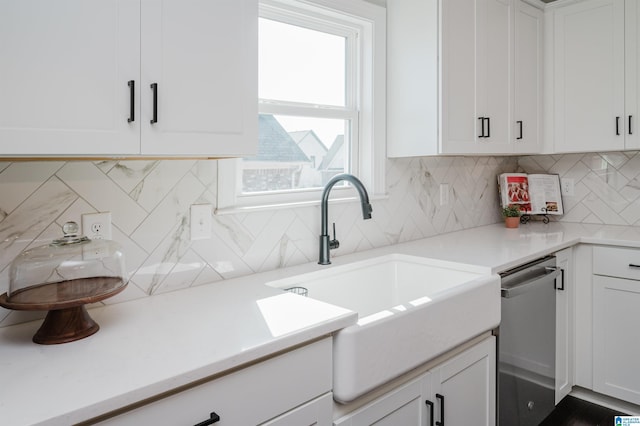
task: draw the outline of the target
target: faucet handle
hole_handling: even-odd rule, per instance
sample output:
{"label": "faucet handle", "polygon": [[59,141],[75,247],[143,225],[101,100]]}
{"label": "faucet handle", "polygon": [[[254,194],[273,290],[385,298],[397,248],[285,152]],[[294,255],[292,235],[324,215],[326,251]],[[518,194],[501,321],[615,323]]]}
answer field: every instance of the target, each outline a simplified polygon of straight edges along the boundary
{"label": "faucet handle", "polygon": [[336,231],[335,222],[333,222],[333,240],[332,238],[329,242],[329,249],[334,249],[339,248],[339,242],[336,238]]}

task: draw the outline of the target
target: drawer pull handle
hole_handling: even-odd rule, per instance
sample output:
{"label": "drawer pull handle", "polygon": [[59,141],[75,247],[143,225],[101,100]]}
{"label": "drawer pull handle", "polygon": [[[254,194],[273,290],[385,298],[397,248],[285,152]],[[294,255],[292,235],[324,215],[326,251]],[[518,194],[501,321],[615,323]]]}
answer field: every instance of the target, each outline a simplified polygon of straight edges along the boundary
{"label": "drawer pull handle", "polygon": [[218,422],[219,420],[220,422],[220,418],[215,412],[211,412],[210,414],[210,418],[206,420],[195,425],[193,426],[208,426]]}
{"label": "drawer pull handle", "polygon": [[559,288],[557,285],[557,278],[556,280],[555,289],[564,291],[565,289],[565,273],[564,269],[560,268],[559,268],[561,272],[561,285]]}
{"label": "drawer pull handle", "polygon": [[130,114],[128,119],[128,123],[134,122],[135,118],[135,82],[134,80],[130,80],[129,82],[128,80],[128,86],[130,90]]}
{"label": "drawer pull handle", "polygon": [[429,426],[434,426],[434,404],[432,401],[428,400],[426,400],[425,403],[429,408],[430,413],[430,417]]}
{"label": "drawer pull handle", "polygon": [[523,121],[518,121],[516,122],[519,126],[519,136],[515,139],[519,140],[523,139]]}
{"label": "drawer pull handle", "polygon": [[636,264],[629,264],[629,268],[631,268],[640,269],[640,265]]}
{"label": "drawer pull handle", "polygon": [[444,403],[444,395],[443,395],[436,393],[436,399],[438,399],[440,403],[440,421],[435,422],[436,426],[445,426],[445,422]]}
{"label": "drawer pull handle", "polygon": [[154,124],[158,122],[158,84],[153,82],[150,86],[150,87],[153,93],[152,119],[150,120],[150,124]]}

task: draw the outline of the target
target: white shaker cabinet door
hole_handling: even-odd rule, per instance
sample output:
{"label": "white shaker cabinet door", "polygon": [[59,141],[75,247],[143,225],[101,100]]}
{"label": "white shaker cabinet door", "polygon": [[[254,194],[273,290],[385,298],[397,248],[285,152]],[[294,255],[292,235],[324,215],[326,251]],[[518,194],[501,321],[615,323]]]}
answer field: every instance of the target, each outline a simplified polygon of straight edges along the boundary
{"label": "white shaker cabinet door", "polygon": [[574,368],[573,344],[574,334],[573,326],[574,308],[573,304],[574,296],[574,275],[573,248],[567,248],[555,254],[557,267],[561,268],[562,274],[560,278],[556,280],[556,343],[555,366],[555,403],[558,404],[572,389],[574,382],[574,378],[573,374]]}
{"label": "white shaker cabinet door", "polygon": [[256,0],[142,0],[142,91],[141,96],[143,125],[141,138],[143,155],[196,155],[229,156],[255,153],[257,147],[257,47],[258,5]]}
{"label": "white shaker cabinet door", "polygon": [[640,130],[639,126],[640,112],[640,3],[636,0],[625,0],[625,116],[624,120],[625,136],[625,149],[640,149]]}
{"label": "white shaker cabinet door", "polygon": [[442,94],[441,98],[442,154],[500,153],[511,152],[510,136],[512,99],[511,93],[512,75],[511,51],[512,43],[512,0],[447,0],[440,2],[442,19],[441,34],[441,47],[442,69],[441,76]]}
{"label": "white shaker cabinet door", "polygon": [[477,81],[476,76],[476,1],[460,0],[445,0],[440,2],[442,24],[441,29],[441,59],[442,63],[441,86],[441,123],[442,153],[475,152],[481,124],[476,102]]}
{"label": "white shaker cabinet door", "polygon": [[433,383],[433,393],[435,406],[436,420],[450,426],[463,426],[472,424],[479,426],[496,426],[496,342],[493,336],[480,343],[443,364],[432,371]]}
{"label": "white shaker cabinet door", "polygon": [[512,139],[514,143],[514,152],[519,153],[533,153],[540,152],[542,131],[542,98],[543,86],[542,82],[543,50],[543,11],[519,0],[516,4],[515,11],[515,38],[514,61],[514,113],[513,122],[515,126],[512,133]]}
{"label": "white shaker cabinet door", "polygon": [[[0,155],[24,154],[28,155],[123,154],[139,152],[139,117],[135,114],[138,100],[140,38],[139,33],[140,10],[138,1],[122,0],[89,1],[83,0],[0,0]],[[134,82],[133,92],[128,84],[129,80]]]}
{"label": "white shaker cabinet door", "polygon": [[513,0],[482,0],[485,4],[486,15],[477,21],[478,34],[483,44],[479,46],[477,52],[479,57],[476,65],[478,70],[484,69],[484,73],[479,75],[477,95],[480,115],[487,117],[485,137],[480,139],[478,152],[497,153],[508,153],[513,150],[510,138],[511,122],[513,102],[512,97],[513,67],[512,60],[513,38],[512,30],[513,26]]}
{"label": "white shaker cabinet door", "polygon": [[640,342],[637,338],[638,329],[640,329],[640,318],[637,313],[640,305],[640,281],[594,275],[593,280],[593,390],[608,395],[637,404],[640,404],[640,370],[637,365],[640,358]]}
{"label": "white shaker cabinet door", "polygon": [[586,0],[557,9],[554,13],[554,123],[555,152],[575,152],[617,150],[623,149],[625,141],[624,130],[625,75],[624,40],[624,0]]}

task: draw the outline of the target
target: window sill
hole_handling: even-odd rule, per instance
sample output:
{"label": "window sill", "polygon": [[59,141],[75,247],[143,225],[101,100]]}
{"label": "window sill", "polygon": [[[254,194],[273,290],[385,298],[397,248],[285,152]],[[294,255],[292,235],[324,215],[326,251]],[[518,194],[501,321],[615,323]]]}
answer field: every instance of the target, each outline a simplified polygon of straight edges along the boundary
{"label": "window sill", "polygon": [[[318,199],[317,200],[301,201],[290,202],[269,204],[252,206],[244,206],[230,207],[219,209],[215,209],[214,214],[217,215],[242,214],[265,211],[319,206],[322,200]],[[350,197],[329,198],[330,204],[339,204],[360,202],[358,196],[354,196]],[[388,194],[376,194],[369,197],[369,201],[376,201],[388,199]]]}

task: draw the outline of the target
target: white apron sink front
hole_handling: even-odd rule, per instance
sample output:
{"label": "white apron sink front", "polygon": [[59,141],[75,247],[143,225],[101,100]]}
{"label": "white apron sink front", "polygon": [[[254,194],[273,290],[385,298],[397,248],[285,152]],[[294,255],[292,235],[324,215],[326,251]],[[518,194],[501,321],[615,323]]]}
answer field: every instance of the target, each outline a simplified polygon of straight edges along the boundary
{"label": "white apron sink front", "polygon": [[397,254],[384,256],[325,269],[268,283],[269,286],[280,288],[302,287],[306,289],[309,297],[355,311],[360,315],[357,324],[344,328],[334,335],[333,393],[337,401],[346,403],[447,351],[483,332],[495,328],[500,323],[500,288],[498,275],[490,275],[487,269],[468,265]]}

